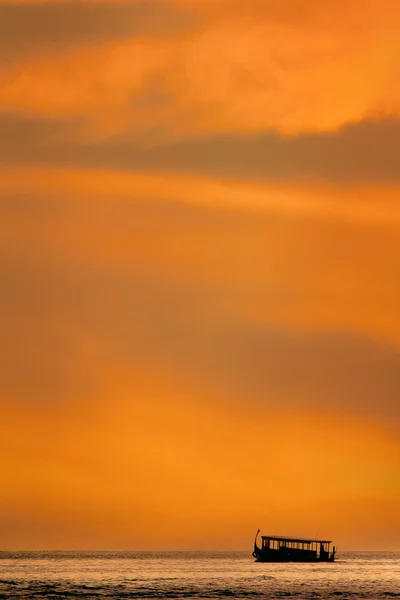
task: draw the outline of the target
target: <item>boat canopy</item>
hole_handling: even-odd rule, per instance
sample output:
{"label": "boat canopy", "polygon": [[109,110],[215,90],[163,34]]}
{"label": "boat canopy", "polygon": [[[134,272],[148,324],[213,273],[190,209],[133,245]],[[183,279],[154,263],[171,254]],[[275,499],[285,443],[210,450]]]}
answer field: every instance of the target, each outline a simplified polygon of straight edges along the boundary
{"label": "boat canopy", "polygon": [[282,542],[291,542],[296,543],[313,544],[317,543],[320,544],[330,544],[333,542],[328,540],[311,539],[293,538],[289,537],[271,536],[262,536],[262,540],[266,540]]}

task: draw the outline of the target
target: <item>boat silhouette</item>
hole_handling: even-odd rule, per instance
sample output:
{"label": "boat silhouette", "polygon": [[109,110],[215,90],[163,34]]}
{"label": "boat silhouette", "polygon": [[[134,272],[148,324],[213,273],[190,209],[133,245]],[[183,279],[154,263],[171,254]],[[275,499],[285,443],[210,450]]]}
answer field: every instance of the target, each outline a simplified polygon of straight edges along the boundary
{"label": "boat silhouette", "polygon": [[270,536],[261,536],[261,548],[257,544],[257,540],[260,530],[258,530],[255,538],[253,556],[257,562],[333,562],[335,559],[336,549],[335,545],[331,551],[330,547],[333,541],[310,539],[292,538],[288,537]]}

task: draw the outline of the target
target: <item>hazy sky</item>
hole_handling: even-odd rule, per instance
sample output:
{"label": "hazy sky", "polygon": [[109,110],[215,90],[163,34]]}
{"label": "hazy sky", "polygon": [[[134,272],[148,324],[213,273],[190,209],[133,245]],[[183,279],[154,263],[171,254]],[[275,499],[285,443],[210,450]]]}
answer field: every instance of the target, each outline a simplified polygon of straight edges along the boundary
{"label": "hazy sky", "polygon": [[0,1],[0,327],[0,450],[2,458],[0,485],[0,545],[5,549],[250,549],[257,527],[267,534],[329,537],[342,549],[400,549],[400,8],[398,0],[101,0],[63,1]]}

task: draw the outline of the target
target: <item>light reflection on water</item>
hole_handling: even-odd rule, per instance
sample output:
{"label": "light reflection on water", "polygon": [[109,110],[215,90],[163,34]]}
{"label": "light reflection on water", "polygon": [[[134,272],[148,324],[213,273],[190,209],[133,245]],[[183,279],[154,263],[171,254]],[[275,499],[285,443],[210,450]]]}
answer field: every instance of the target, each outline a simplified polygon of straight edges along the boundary
{"label": "light reflection on water", "polygon": [[226,596],[233,598],[273,598],[292,597],[300,599],[321,598],[362,598],[375,599],[400,597],[400,553],[342,553],[335,563],[317,564],[266,564],[254,563],[250,553],[142,553],[135,552],[95,553],[4,553],[0,554],[0,598],[116,598],[216,598]]}

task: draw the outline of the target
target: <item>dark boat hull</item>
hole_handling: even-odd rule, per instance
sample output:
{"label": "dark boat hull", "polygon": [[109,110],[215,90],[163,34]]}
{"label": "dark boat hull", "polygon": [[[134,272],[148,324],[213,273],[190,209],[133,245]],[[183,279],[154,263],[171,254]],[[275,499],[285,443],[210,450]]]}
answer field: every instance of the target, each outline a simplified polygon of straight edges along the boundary
{"label": "dark boat hull", "polygon": [[252,552],[256,562],[277,562],[281,563],[286,562],[333,562],[334,559],[330,556],[330,558],[322,559],[315,554],[317,553],[299,550],[298,552],[289,552],[281,550],[269,551],[265,551],[258,549]]}

